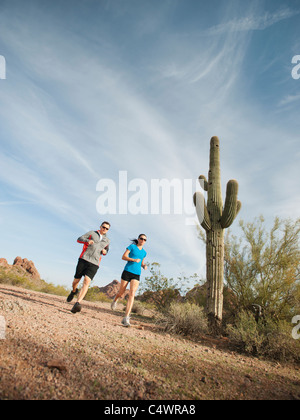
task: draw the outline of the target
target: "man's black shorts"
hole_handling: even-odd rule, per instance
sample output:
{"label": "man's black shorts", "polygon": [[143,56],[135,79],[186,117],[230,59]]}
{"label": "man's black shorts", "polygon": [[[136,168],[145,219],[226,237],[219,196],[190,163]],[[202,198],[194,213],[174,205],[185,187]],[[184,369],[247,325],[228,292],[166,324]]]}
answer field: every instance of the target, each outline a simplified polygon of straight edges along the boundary
{"label": "man's black shorts", "polygon": [[74,278],[77,279],[81,279],[82,276],[88,276],[92,281],[97,272],[99,268],[98,266],[89,262],[84,260],[84,259],[79,258],[78,263],[76,268],[76,272]]}
{"label": "man's black shorts", "polygon": [[123,279],[125,281],[130,282],[131,280],[135,280],[140,281],[140,275],[134,274],[125,270],[124,270],[122,274],[121,279]]}

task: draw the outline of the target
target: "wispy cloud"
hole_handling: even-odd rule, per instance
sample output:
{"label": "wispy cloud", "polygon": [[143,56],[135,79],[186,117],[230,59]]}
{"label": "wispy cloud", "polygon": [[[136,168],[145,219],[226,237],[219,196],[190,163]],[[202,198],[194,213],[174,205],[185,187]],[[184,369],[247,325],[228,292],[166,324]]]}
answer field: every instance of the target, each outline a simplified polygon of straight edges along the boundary
{"label": "wispy cloud", "polygon": [[297,95],[288,95],[283,98],[279,103],[278,105],[279,107],[283,106],[290,105],[300,100],[300,94],[295,94]]}
{"label": "wispy cloud", "polygon": [[0,202],[0,206],[15,206],[27,204],[32,204],[35,202],[31,201],[24,201],[26,200],[22,201],[21,200],[19,201],[15,201],[11,200],[13,201],[4,201]]}
{"label": "wispy cloud", "polygon": [[205,33],[207,35],[221,35],[225,33],[232,32],[240,32],[247,31],[264,30],[279,22],[290,18],[295,16],[299,14],[300,12],[299,10],[292,10],[289,8],[284,8],[272,13],[270,12],[265,12],[260,15],[249,15],[241,18],[237,18],[221,24],[212,27],[208,29]]}

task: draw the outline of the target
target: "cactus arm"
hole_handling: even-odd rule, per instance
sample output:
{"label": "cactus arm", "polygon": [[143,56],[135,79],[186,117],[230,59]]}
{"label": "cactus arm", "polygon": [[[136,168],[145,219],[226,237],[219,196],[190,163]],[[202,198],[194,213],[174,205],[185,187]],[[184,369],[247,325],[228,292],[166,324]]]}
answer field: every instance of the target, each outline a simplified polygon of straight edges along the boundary
{"label": "cactus arm", "polygon": [[199,180],[199,182],[201,186],[204,191],[208,191],[208,183],[206,177],[204,175],[200,175]]}
{"label": "cactus arm", "polygon": [[236,217],[238,208],[239,208],[240,211],[241,205],[238,204],[237,196],[238,192],[238,182],[235,180],[230,180],[227,185],[226,197],[225,204],[223,212],[220,223],[221,223],[222,228],[228,228],[233,222]]}
{"label": "cactus arm", "polygon": [[241,201],[239,200],[237,200],[237,205],[236,214],[236,218],[238,214],[241,209],[242,205]]}
{"label": "cactus arm", "polygon": [[195,205],[198,218],[201,225],[208,232],[211,228],[211,224],[210,219],[205,202],[205,200],[201,192],[196,192],[194,195],[194,205]]}

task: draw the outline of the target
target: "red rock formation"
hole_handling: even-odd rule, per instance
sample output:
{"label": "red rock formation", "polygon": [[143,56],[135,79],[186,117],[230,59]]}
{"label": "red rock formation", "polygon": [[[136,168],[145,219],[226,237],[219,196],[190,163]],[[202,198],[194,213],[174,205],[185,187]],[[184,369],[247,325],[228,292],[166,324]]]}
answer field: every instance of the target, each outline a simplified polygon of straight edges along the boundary
{"label": "red rock formation", "polygon": [[16,257],[14,261],[13,266],[17,266],[22,268],[35,279],[40,279],[40,276],[33,262],[28,260],[27,258],[23,259],[20,257]]}
{"label": "red rock formation", "polygon": [[[111,299],[113,299],[116,295],[119,290],[120,284],[121,284],[119,281],[115,280],[114,279],[111,283],[104,287],[99,287],[99,291],[105,294]],[[127,297],[129,293],[129,290],[126,290],[122,298]]]}
{"label": "red rock formation", "polygon": [[33,262],[28,260],[27,258],[23,259],[19,256],[15,258],[13,265],[9,265],[6,259],[4,258],[0,258],[0,267],[12,271],[16,269],[20,272],[18,273],[23,272],[28,275],[33,279],[41,280],[40,279],[40,275],[35,266]]}
{"label": "red rock formation", "polygon": [[0,267],[4,268],[8,268],[10,267],[6,259],[4,258],[0,258]]}

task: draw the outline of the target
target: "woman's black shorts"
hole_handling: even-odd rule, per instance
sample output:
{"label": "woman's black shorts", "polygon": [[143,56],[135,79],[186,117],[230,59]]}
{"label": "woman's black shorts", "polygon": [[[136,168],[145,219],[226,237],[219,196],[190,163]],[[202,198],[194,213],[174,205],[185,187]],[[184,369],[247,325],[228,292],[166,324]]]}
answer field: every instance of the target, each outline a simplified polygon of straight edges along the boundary
{"label": "woman's black shorts", "polygon": [[78,263],[76,268],[76,272],[74,278],[77,279],[81,279],[82,276],[88,276],[92,281],[97,272],[99,268],[98,266],[80,258],[79,257]]}
{"label": "woman's black shorts", "polygon": [[125,281],[130,282],[131,280],[135,280],[140,281],[140,275],[134,274],[125,270],[124,270],[122,274],[121,279],[123,279]]}

